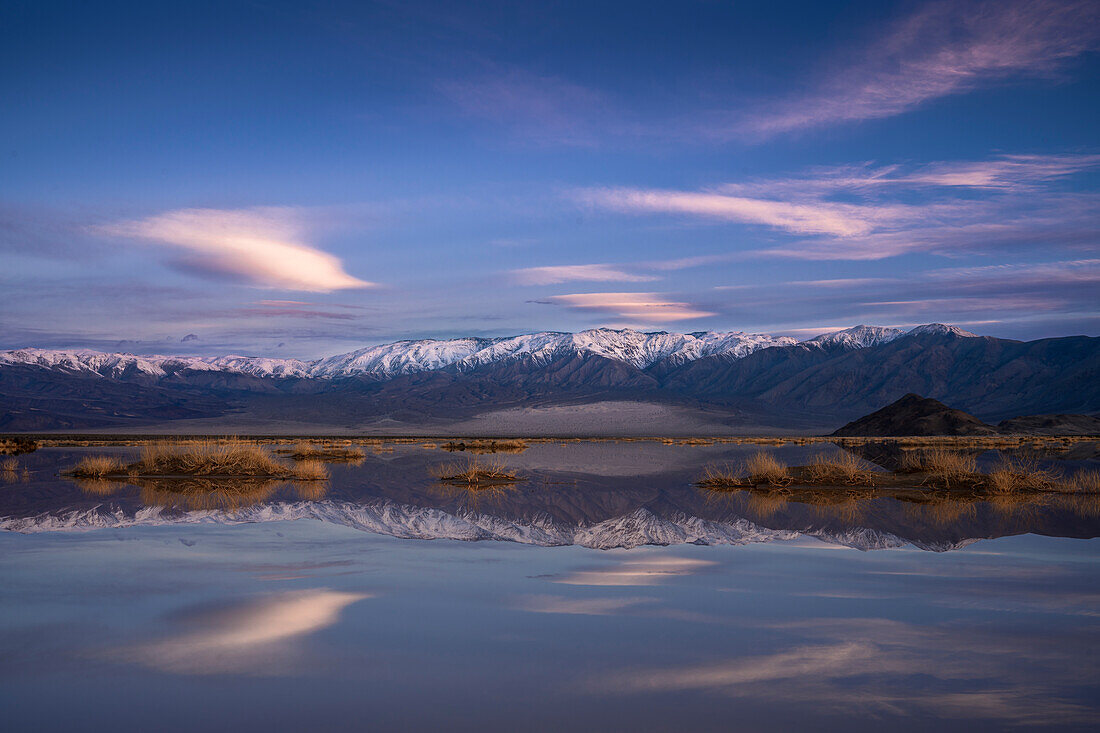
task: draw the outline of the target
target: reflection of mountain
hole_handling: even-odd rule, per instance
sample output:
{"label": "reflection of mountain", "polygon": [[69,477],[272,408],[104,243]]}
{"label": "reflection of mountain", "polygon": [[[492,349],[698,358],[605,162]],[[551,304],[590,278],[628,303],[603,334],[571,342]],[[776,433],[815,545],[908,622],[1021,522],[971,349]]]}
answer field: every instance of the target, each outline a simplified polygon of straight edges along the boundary
{"label": "reflection of mountain", "polygon": [[[369,457],[362,467],[335,466],[326,501],[306,501],[291,488],[264,489],[253,505],[229,503],[216,494],[207,502],[193,490],[186,495],[128,487],[109,494],[89,493],[67,482],[54,484],[36,500],[0,495],[0,528],[24,532],[156,524],[229,523],[313,519],[392,536],[425,539],[500,540],[547,546],[576,544],[596,548],[631,547],[648,544],[741,544],[807,536],[864,550],[910,545],[937,551],[955,549],[979,539],[1032,532],[1066,537],[1091,537],[1100,534],[1095,498],[1053,497],[1042,504],[941,499],[921,504],[890,498],[854,499],[841,492],[811,504],[740,492],[710,493],[691,486],[695,468],[637,475],[594,475],[532,468],[550,459],[534,445],[526,454],[508,457],[529,479],[500,491],[473,491],[441,486],[429,478],[427,468],[441,458],[423,450],[389,458]],[[631,448],[639,456],[669,450],[658,445]],[[680,449],[668,457],[690,455],[691,449]]]}
{"label": "reflection of mountain", "polygon": [[[1078,337],[1022,342],[976,336],[952,327],[932,325],[906,332],[862,326],[803,342],[763,335],[643,333],[602,329],[576,334],[533,334],[511,338],[405,342],[370,348],[315,362],[237,357],[189,358],[33,350],[0,352],[0,396],[5,404],[0,429],[19,430],[147,425],[185,419],[235,417],[249,424],[292,423],[296,425],[357,426],[388,420],[409,425],[442,425],[498,409],[600,403],[644,402],[696,411],[719,431],[733,424],[808,429],[834,427],[913,392],[945,401],[984,420],[1054,412],[1090,413],[1100,408],[1100,338]],[[537,435],[546,428],[535,423],[518,431]],[[568,426],[573,434],[586,432],[584,421]]]}

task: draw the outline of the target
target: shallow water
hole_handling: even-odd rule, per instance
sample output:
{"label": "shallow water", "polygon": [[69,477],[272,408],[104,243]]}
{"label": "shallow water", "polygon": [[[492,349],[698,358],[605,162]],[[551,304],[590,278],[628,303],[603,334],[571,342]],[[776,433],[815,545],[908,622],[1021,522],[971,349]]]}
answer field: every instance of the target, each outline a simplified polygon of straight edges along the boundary
{"label": "shallow water", "polygon": [[[1087,730],[1100,722],[1100,592],[1100,517],[1089,503],[1002,504],[977,502],[922,505],[891,499],[770,505],[740,492],[714,495],[690,483],[706,463],[736,462],[759,446],[593,442],[533,445],[522,453],[496,456],[527,477],[516,486],[476,493],[441,486],[429,476],[430,465],[467,458],[413,445],[372,453],[358,466],[335,464],[327,487],[255,486],[231,501],[176,494],[154,486],[79,486],[57,474],[93,449],[44,449],[19,458],[29,472],[0,487],[0,527],[0,562],[0,707],[11,730],[363,730],[847,730],[887,727],[898,730],[999,730],[1012,726]],[[1046,458],[1069,471],[1098,465],[1088,448]],[[791,465],[834,447],[786,446],[775,450]]]}

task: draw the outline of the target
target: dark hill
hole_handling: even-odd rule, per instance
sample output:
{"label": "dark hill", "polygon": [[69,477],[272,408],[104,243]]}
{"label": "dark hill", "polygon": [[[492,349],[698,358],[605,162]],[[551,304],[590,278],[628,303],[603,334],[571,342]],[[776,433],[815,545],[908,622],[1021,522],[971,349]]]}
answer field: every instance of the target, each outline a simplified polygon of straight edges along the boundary
{"label": "dark hill", "polygon": [[1100,416],[1072,414],[1048,414],[1027,416],[1007,419],[1000,422],[997,427],[1001,433],[1022,433],[1042,435],[1100,435]]}
{"label": "dark hill", "polygon": [[997,430],[965,412],[951,408],[936,400],[910,393],[891,404],[879,410],[847,424],[832,434],[836,436],[926,436],[951,435],[987,435],[996,434]]}

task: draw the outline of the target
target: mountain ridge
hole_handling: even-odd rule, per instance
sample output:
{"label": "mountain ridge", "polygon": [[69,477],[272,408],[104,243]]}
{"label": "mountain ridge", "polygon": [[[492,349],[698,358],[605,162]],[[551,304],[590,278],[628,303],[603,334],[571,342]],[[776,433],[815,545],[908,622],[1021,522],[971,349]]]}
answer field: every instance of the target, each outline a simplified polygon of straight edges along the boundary
{"label": "mountain ridge", "polygon": [[[830,432],[911,392],[940,400],[991,423],[1022,415],[1095,413],[1100,410],[1100,338],[1077,336],[1025,342],[974,335],[951,326],[932,324],[908,332],[863,325],[799,342],[764,335],[596,330],[574,334],[547,333],[490,340],[400,342],[311,362],[233,357],[159,357],[37,350],[0,352],[0,429],[14,431],[153,425],[188,419],[196,431],[223,429],[228,423],[262,431],[265,423],[308,432],[312,426],[366,430],[438,429],[502,410],[532,410],[530,427],[515,427],[522,434],[540,434],[537,410],[559,406],[647,404],[678,411],[691,430],[724,434],[754,425],[769,429]],[[632,434],[641,428],[604,410],[580,412],[571,434]]]}

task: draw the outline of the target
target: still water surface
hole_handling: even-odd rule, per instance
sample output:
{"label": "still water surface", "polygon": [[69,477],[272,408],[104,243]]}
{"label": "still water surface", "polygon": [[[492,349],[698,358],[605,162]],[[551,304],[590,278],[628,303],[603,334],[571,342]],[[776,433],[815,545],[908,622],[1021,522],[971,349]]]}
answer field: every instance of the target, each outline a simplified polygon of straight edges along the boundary
{"label": "still water surface", "polygon": [[[44,449],[19,458],[29,472],[0,489],[0,635],[0,707],[10,730],[516,730],[665,731],[688,730],[909,730],[1096,729],[1100,709],[1100,517],[1089,501],[1017,505],[982,502],[924,505],[890,499],[768,504],[738,493],[713,496],[690,485],[704,463],[735,461],[757,447],[595,443],[535,444],[522,453],[500,457],[529,479],[515,487],[477,494],[437,485],[427,468],[456,457],[410,445],[368,456],[360,465],[335,465],[326,489],[268,485],[232,501],[176,496],[156,486],[80,486],[57,475],[90,450]],[[1091,447],[1047,459],[1069,471],[1097,465]],[[790,464],[823,448],[790,446],[776,450]]]}

